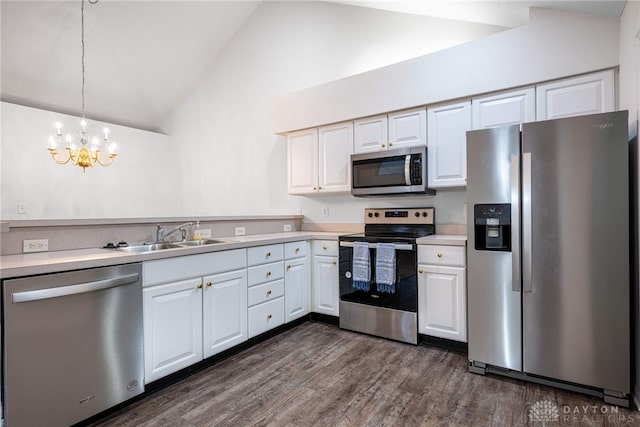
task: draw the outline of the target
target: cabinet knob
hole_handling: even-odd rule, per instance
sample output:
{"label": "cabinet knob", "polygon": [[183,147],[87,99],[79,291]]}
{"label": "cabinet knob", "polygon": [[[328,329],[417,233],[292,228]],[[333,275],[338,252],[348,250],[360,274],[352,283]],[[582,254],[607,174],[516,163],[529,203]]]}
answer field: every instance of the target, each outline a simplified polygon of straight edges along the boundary
{"label": "cabinet knob", "polygon": [[295,248],[295,253],[299,253],[300,249],[301,248]]}
{"label": "cabinet knob", "polygon": [[327,250],[327,246],[322,246],[322,249],[326,251]]}
{"label": "cabinet knob", "polygon": [[266,257],[270,257],[271,256],[271,252],[267,252],[266,255]]}
{"label": "cabinet knob", "polygon": [[207,288],[208,287],[212,286],[212,282],[210,281],[206,283]]}
{"label": "cabinet knob", "polygon": [[267,316],[267,319],[271,319],[272,317],[271,313],[270,315],[269,313]]}
{"label": "cabinet knob", "polygon": [[389,146],[390,147],[394,146],[393,145],[390,141]]}
{"label": "cabinet knob", "polygon": [[323,188],[320,186],[318,186],[318,190],[321,190]]}
{"label": "cabinet knob", "polygon": [[332,264],[335,265],[338,263],[334,260],[333,262],[332,260]]}
{"label": "cabinet knob", "polygon": [[266,294],[268,295],[266,296],[270,296],[272,293],[271,289],[270,291],[269,289]]}
{"label": "cabinet knob", "polygon": [[317,187],[314,186],[313,189],[314,191],[317,190]]}
{"label": "cabinet knob", "polygon": [[270,271],[267,271],[266,274],[267,278],[268,277],[272,274]]}
{"label": "cabinet knob", "polygon": [[381,144],[381,147],[384,148],[385,148],[386,145],[385,144]]}
{"label": "cabinet knob", "polygon": [[440,258],[442,258],[443,254],[441,253],[437,253],[437,257]]}
{"label": "cabinet knob", "polygon": [[421,274],[424,272],[423,269],[419,269],[418,272]]}
{"label": "cabinet knob", "polygon": [[197,289],[202,289],[203,287],[202,283],[200,283],[197,285]]}
{"label": "cabinet knob", "polygon": [[290,270],[291,269],[291,265],[287,265],[287,270]]}

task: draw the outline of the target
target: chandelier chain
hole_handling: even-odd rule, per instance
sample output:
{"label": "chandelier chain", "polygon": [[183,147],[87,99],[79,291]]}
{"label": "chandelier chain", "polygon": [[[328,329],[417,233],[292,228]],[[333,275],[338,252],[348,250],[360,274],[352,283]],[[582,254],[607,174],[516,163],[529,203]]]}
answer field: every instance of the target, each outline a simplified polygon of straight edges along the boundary
{"label": "chandelier chain", "polygon": [[82,101],[82,118],[85,119],[85,42],[84,35],[85,37],[84,24],[84,0],[81,0],[82,5],[81,6],[81,59],[82,81],[81,93]]}

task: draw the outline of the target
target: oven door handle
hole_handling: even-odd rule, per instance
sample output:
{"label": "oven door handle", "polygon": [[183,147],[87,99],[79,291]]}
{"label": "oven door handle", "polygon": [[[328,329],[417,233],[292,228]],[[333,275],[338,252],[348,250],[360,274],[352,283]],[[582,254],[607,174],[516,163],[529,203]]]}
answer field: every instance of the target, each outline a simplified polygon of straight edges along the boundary
{"label": "oven door handle", "polygon": [[[406,244],[402,243],[404,244],[394,244],[395,246],[395,250],[398,250],[411,251],[415,250],[415,245],[411,244]],[[354,246],[354,242],[344,241],[342,241],[338,244],[342,247],[352,247]],[[375,249],[376,247],[376,243],[369,243],[369,248]]]}

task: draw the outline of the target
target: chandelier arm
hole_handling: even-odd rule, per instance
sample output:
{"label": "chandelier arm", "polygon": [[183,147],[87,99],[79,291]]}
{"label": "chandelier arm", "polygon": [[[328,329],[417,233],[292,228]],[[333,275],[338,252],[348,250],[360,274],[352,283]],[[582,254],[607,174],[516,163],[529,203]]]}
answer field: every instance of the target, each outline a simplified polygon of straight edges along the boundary
{"label": "chandelier arm", "polygon": [[108,156],[109,160],[103,162],[98,155],[99,151],[100,150],[96,151],[96,162],[101,165],[101,166],[106,167],[110,166],[113,162],[115,158],[118,155],[115,153],[110,153]]}
{"label": "chandelier arm", "polygon": [[52,148],[48,149],[53,159],[57,164],[61,164],[63,165],[68,163],[71,159],[70,151],[68,151],[67,156],[68,157],[64,160],[58,159],[57,156],[58,153],[56,149]]}

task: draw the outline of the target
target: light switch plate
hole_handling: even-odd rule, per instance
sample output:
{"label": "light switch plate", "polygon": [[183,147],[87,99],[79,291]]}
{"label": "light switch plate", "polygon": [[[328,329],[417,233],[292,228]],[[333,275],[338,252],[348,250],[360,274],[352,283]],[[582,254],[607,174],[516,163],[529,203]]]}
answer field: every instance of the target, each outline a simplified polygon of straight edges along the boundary
{"label": "light switch plate", "polygon": [[284,232],[290,232],[292,229],[291,224],[284,224]]}
{"label": "light switch plate", "polygon": [[240,236],[245,235],[245,227],[236,227],[235,230],[235,234],[236,236]]}

